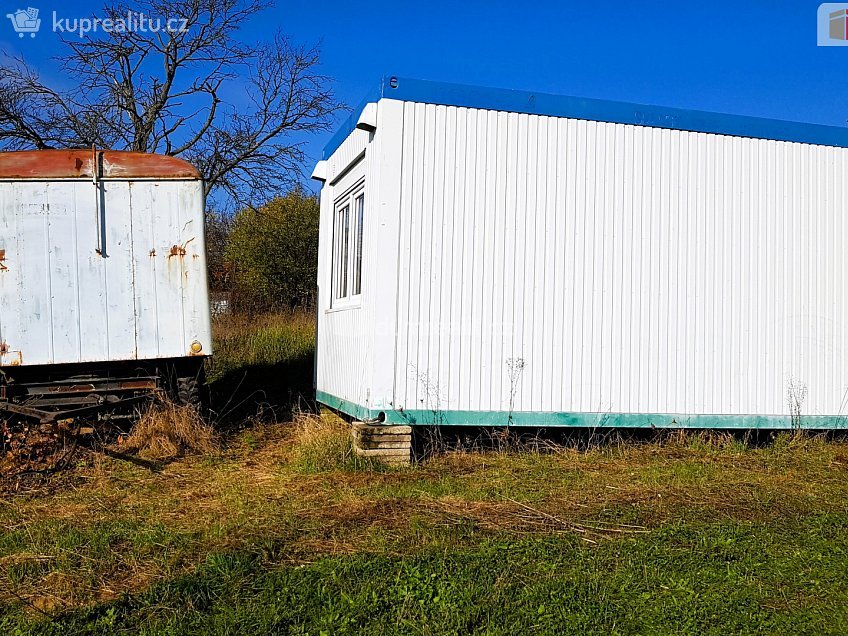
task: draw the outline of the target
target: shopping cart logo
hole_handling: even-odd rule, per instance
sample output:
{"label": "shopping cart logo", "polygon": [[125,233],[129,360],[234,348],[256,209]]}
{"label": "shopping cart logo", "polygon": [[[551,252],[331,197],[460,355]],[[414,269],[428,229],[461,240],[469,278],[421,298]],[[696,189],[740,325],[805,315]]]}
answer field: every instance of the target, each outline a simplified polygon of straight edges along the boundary
{"label": "shopping cart logo", "polygon": [[[83,39],[97,33],[186,33],[189,29],[189,20],[185,18],[163,16],[151,17],[141,12],[126,10],[125,15],[102,18],[97,16],[85,17],[60,17],[56,11],[52,11],[52,31],[58,34],[71,34]],[[33,7],[28,7],[5,15],[11,20],[15,32],[22,38],[28,33],[33,39],[40,30],[42,20],[39,17],[39,10]]]}
{"label": "shopping cart logo", "polygon": [[34,38],[40,29],[41,20],[38,16],[39,10],[29,6],[27,9],[19,9],[13,13],[7,14],[7,18],[11,20],[14,29],[21,39],[25,34],[29,34],[31,38]]}

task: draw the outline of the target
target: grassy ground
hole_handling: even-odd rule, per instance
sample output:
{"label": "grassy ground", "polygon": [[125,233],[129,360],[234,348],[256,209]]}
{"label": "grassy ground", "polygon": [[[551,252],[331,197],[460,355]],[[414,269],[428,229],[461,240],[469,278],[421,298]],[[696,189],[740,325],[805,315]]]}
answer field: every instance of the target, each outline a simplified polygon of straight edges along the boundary
{"label": "grassy ground", "polygon": [[309,408],[313,390],[313,358],[315,342],[315,324],[314,315],[303,313],[253,316],[229,316],[216,319],[213,325],[215,339],[214,348],[215,353],[208,370],[208,378],[211,384],[217,420],[229,426],[234,422],[239,423],[256,414],[257,403],[266,409],[265,417],[270,415],[281,421],[292,419],[291,407]]}
{"label": "grassy ground", "polygon": [[[222,452],[156,463],[133,463],[90,453],[75,469],[29,491],[0,493],[0,629],[8,633],[67,634],[415,634],[848,633],[848,442],[785,434],[760,447],[719,435],[667,435],[648,442],[597,444],[585,451],[564,446],[547,453],[511,450],[443,453],[407,470],[365,464],[351,455],[346,430],[336,417],[300,415],[286,425],[255,421],[229,437]],[[293,370],[310,347],[309,321],[266,318],[255,337],[249,326],[218,328],[221,356],[211,374],[218,382],[263,376],[269,368]]]}

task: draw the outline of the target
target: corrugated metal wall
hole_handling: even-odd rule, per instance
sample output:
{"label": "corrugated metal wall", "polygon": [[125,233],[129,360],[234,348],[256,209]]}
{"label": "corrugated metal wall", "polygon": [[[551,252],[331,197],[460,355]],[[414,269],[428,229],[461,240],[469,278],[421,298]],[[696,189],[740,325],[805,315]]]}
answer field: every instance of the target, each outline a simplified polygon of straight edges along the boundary
{"label": "corrugated metal wall", "polygon": [[585,412],[735,414],[788,414],[789,393],[803,398],[803,414],[843,414],[848,402],[848,353],[846,337],[846,149],[417,103],[404,103],[394,405],[408,409]]}
{"label": "corrugated metal wall", "polygon": [[[343,308],[333,308],[332,303],[332,257],[335,199],[360,179],[366,176],[366,170],[370,163],[363,155],[369,140],[369,134],[357,129],[345,141],[328,162],[328,182],[322,190],[318,282],[319,286],[318,337],[316,348],[316,380],[318,389],[355,404],[364,405],[368,400],[368,378],[365,345],[368,307],[363,303],[376,301],[373,285],[364,284],[368,294],[363,294],[361,302],[353,303]],[[367,263],[369,254],[375,251],[375,245],[369,240],[373,223],[372,214],[371,193],[366,184],[365,199],[366,212],[365,275],[369,270]],[[374,181],[368,172],[367,183]]]}
{"label": "corrugated metal wall", "polygon": [[[203,190],[201,181],[101,181],[100,186],[99,222],[95,188],[90,181],[50,181],[9,181],[0,183],[0,246],[5,256],[0,269],[0,337],[7,351],[0,353],[0,364],[42,364],[179,357],[188,355],[193,339],[202,342],[204,353],[212,353],[205,252]],[[105,248],[105,256],[97,255],[96,248]],[[98,221],[104,230],[98,240]]]}

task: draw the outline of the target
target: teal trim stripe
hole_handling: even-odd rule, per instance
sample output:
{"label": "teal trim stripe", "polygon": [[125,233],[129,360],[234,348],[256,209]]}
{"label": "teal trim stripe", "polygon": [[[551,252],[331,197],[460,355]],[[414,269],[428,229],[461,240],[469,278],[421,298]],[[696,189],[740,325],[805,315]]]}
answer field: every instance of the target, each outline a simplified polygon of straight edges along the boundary
{"label": "teal trim stripe", "polygon": [[680,428],[703,429],[765,429],[784,430],[798,428],[813,430],[848,430],[848,415],[837,416],[825,415],[801,416],[797,426],[788,415],[645,414],[637,413],[524,412],[488,411],[452,411],[412,410],[406,411],[370,409],[318,390],[316,397],[318,402],[360,420],[377,419],[384,412],[386,424],[424,425],[559,427],[586,428]]}
{"label": "teal trim stripe", "polygon": [[379,416],[380,411],[372,411],[355,403],[347,401],[327,393],[320,391],[316,391],[316,400],[321,403],[333,409],[344,413],[358,420],[365,420],[374,419]]}

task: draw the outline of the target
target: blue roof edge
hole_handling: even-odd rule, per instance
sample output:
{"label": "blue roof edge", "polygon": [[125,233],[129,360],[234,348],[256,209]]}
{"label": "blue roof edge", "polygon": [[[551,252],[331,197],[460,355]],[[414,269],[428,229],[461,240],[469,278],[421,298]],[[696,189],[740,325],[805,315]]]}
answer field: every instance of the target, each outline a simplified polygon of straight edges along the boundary
{"label": "blue roof edge", "polygon": [[322,154],[322,159],[326,160],[334,153],[355,128],[359,117],[367,104],[371,102],[379,101],[383,96],[383,85],[391,79],[388,77],[382,77],[379,82],[370,89],[366,95],[353,110],[350,115],[333,135],[324,148]]}
{"label": "blue roof edge", "polygon": [[516,90],[476,86],[388,76],[384,76],[353,111],[349,117],[324,148],[321,158],[328,159],[353,130],[360,115],[366,104],[383,98],[414,102],[475,108],[511,112],[655,127],[660,128],[841,147],[848,147],[848,128],[825,125],[694,110]]}

